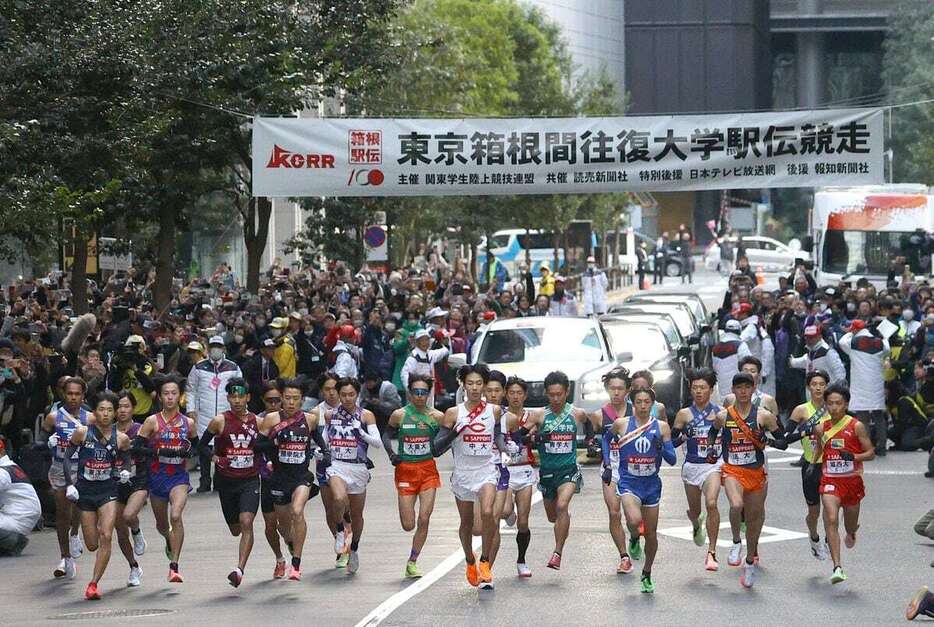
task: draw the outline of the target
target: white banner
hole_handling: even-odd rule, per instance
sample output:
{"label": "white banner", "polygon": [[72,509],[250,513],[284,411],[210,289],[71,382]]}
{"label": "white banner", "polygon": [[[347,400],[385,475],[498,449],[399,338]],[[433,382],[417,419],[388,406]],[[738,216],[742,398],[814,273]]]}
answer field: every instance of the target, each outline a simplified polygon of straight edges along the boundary
{"label": "white banner", "polygon": [[253,195],[274,197],[535,194],[837,186],[883,183],[883,117],[881,109],[849,109],[735,114],[638,117],[494,119],[363,119],[255,118],[253,132]]}

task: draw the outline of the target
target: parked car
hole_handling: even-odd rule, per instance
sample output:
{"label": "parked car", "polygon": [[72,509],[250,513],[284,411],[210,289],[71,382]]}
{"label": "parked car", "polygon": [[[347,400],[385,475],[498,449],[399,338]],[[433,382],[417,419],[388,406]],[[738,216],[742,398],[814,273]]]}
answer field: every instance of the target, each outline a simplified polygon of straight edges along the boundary
{"label": "parked car", "polygon": [[608,335],[614,351],[620,363],[630,371],[647,370],[652,372],[655,383],[654,387],[658,400],[665,404],[670,419],[685,404],[689,393],[685,374],[690,347],[684,345],[680,351],[672,346],[659,323],[648,319],[636,320],[622,316],[607,315],[600,319]]}
{"label": "parked car", "polygon": [[[647,275],[654,273],[656,240],[640,232],[634,232],[634,242],[637,247],[643,241],[646,245],[646,250],[648,257]],[[618,262],[623,267],[636,267],[636,258],[635,251],[628,250],[626,234],[620,233],[620,251],[618,255]],[[665,271],[666,276],[675,277],[681,275],[682,260],[678,254],[672,254],[667,261]],[[615,248],[615,231],[608,231],[605,241],[611,256]]]}
{"label": "parked car", "polygon": [[[787,244],[766,236],[743,236],[742,240],[750,266],[754,269],[762,268],[765,272],[783,272],[792,269],[797,259],[810,260],[810,254],[802,250],[800,241],[793,239]],[[715,239],[705,251],[704,260],[705,266],[708,270],[715,271],[720,270],[720,247]],[[735,247],[738,239],[731,236],[728,241]]]}
{"label": "parked car", "polygon": [[697,293],[684,293],[657,291],[647,292],[638,292],[629,296],[624,300],[623,304],[634,303],[672,303],[686,305],[690,310],[702,334],[701,339],[701,345],[709,351],[717,341],[716,320],[715,315],[709,312],[702,298]]}
{"label": "parked car", "polygon": [[611,307],[607,313],[621,313],[635,311],[641,311],[658,315],[670,315],[687,345],[691,346],[692,352],[690,366],[695,367],[700,367],[708,362],[710,347],[705,347],[702,342],[702,331],[695,320],[689,306],[683,303],[668,303],[630,302],[622,305]]}

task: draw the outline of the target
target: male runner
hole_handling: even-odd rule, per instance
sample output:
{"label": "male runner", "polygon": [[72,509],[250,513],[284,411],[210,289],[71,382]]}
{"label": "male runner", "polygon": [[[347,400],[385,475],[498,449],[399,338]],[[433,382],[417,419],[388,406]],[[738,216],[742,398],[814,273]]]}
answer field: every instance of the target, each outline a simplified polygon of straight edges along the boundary
{"label": "male runner", "polygon": [[[503,463],[505,454],[509,451],[498,448],[494,440],[492,451],[492,458],[500,474],[496,489],[493,507],[493,517],[497,521],[492,546],[489,557],[491,565],[494,563],[499,550],[501,541],[500,526],[497,522],[502,519],[508,494],[510,472],[507,464]],[[506,376],[500,371],[491,369],[490,378],[485,387],[484,395],[487,402],[501,408],[500,427],[503,434],[507,432],[506,424],[504,418],[505,414]],[[482,523],[480,516],[479,508],[475,508],[474,535],[482,535]]]}
{"label": "male runner", "polygon": [[[139,514],[148,497],[148,462],[141,455],[131,455],[130,462],[126,469],[130,474],[130,482],[117,484],[117,493],[116,532],[119,546],[130,567],[127,583],[129,587],[139,587],[142,571],[136,558],[144,554],[147,546],[139,522]],[[130,392],[121,392],[118,396],[116,419],[116,424],[118,431],[125,434],[131,442],[137,435],[141,424],[133,421],[133,417],[136,400]],[[123,470],[123,457],[117,457],[117,471]]]}
{"label": "male runner", "polygon": [[[802,488],[807,507],[806,524],[808,528],[812,556],[816,559],[822,561],[827,559],[828,549],[826,542],[821,544],[817,526],[821,510],[819,488],[821,473],[822,455],[821,448],[812,436],[801,439],[804,460],[801,468]],[[829,374],[822,370],[812,370],[806,374],[806,385],[809,392],[810,400],[795,407],[791,413],[785,432],[789,434],[797,430],[812,432],[815,424],[822,423],[829,419],[825,405],[825,391],[829,381]]]}
{"label": "male runner", "polygon": [[[451,477],[451,489],[454,494],[460,520],[459,535],[467,564],[466,577],[470,585],[486,589],[493,589],[490,555],[495,531],[499,523],[493,514],[493,505],[500,474],[493,461],[491,450],[495,441],[501,450],[505,450],[500,420],[501,409],[482,399],[491,373],[484,364],[463,365],[458,372],[458,378],[465,393],[464,402],[447,410],[442,417],[438,433],[432,442],[432,452],[435,457],[442,455],[450,446],[454,457],[454,467]],[[480,561],[478,566],[472,546],[474,508],[478,504],[481,510],[482,532]]]}
{"label": "male runner", "polygon": [[358,549],[364,526],[363,513],[366,501],[366,487],[371,477],[369,469],[368,447],[383,448],[375,417],[371,411],[358,407],[357,402],[361,386],[357,379],[342,378],[337,382],[336,387],[340,400],[340,406],[328,413],[326,434],[333,460],[327,470],[328,483],[332,494],[335,516],[343,528],[344,513],[350,512],[352,537],[346,570],[348,574],[355,574],[359,568],[359,558]]}
{"label": "male runner", "polygon": [[[70,580],[77,575],[75,560],[82,555],[83,549],[78,532],[80,521],[80,509],[64,496],[68,484],[65,480],[63,468],[64,455],[71,437],[77,427],[86,426],[92,422],[94,416],[81,405],[87,388],[84,380],[77,377],[65,378],[62,384],[62,403],[57,410],[44,416],[39,445],[44,442],[52,452],[52,461],[48,476],[52,489],[56,507],[56,531],[62,559],[53,572],[54,577],[59,578],[67,576]],[[73,473],[77,473],[77,457],[73,457],[70,465]],[[74,474],[70,479],[70,484],[74,484],[77,478]]]}
{"label": "male runner", "polygon": [[722,481],[730,503],[730,523],[733,543],[728,558],[728,565],[737,566],[741,563],[742,545],[740,535],[741,516],[745,514],[746,525],[747,555],[740,582],[746,589],[753,586],[758,562],[758,541],[764,521],[767,475],[764,463],[765,433],[769,432],[775,440],[770,444],[777,449],[786,449],[789,443],[801,438],[800,432],[786,437],[775,416],[765,408],[753,404],[752,399],[756,381],[751,373],[740,372],[733,376],[732,387],[734,404],[718,413],[714,425],[708,430],[708,463],[715,464],[717,460],[715,445],[722,428]]}
{"label": "male runner", "polygon": [[[210,457],[215,469],[213,484],[218,493],[223,515],[233,537],[240,537],[237,567],[227,575],[228,583],[235,588],[241,584],[246,565],[254,543],[253,523],[259,507],[260,495],[259,471],[260,459],[256,449],[258,434],[257,416],[247,409],[250,397],[246,382],[242,377],[236,376],[229,379],[225,387],[229,409],[211,419],[200,439],[198,447],[202,459]],[[211,446],[214,440],[213,457]]]}
{"label": "male runner", "polygon": [[260,468],[260,507],[264,521],[264,534],[275,558],[275,564],[273,578],[278,579],[285,578],[287,564],[282,552],[280,537],[285,538],[281,533],[273,499],[270,490],[270,478],[272,470],[272,459],[271,448],[263,447],[263,420],[269,414],[280,410],[282,397],[278,389],[278,380],[269,380],[263,384],[261,390],[264,410],[257,414],[257,420],[261,436],[257,441],[257,449],[262,456]]}
{"label": "male runner", "polygon": [[[631,374],[631,383],[630,387],[632,391],[640,389],[654,389],[654,377],[650,370],[640,370]],[[659,401],[655,401],[651,407],[651,418],[666,420],[667,413],[667,409],[663,403]]]}
{"label": "male runner", "polygon": [[[264,417],[260,426],[260,447],[272,461],[273,470],[267,480],[278,523],[278,529],[289,547],[292,555],[289,579],[295,581],[302,580],[301,562],[307,531],[304,509],[307,502],[318,490],[313,481],[314,475],[309,471],[310,445],[312,439],[317,445],[322,457],[318,467],[324,473],[331,463],[329,447],[318,425],[318,412],[301,412],[303,382],[300,378],[280,381],[276,393],[281,399],[281,409],[272,411]],[[267,390],[267,396],[274,393]]]}
{"label": "male runner", "polygon": [[[778,416],[779,412],[777,402],[772,396],[761,391],[760,386],[762,365],[759,359],[751,355],[739,359],[738,366],[739,372],[743,372],[751,375],[754,380],[754,387],[751,399],[752,404],[756,407],[762,407],[774,416]],[[723,398],[723,407],[726,408],[733,404],[734,400],[734,395],[730,394]]]}
{"label": "male runner", "polygon": [[[335,515],[336,510],[333,500],[332,492],[328,484],[327,469],[320,458],[321,452],[315,449],[316,465],[316,478],[320,487],[320,492],[323,506],[325,510],[325,521],[329,532],[334,538],[334,548],[336,555],[335,567],[339,569],[346,568],[349,558],[350,545],[352,541],[352,531],[349,512],[341,519]],[[340,400],[336,385],[339,380],[338,376],[332,372],[325,372],[318,379],[318,388],[321,401],[314,411],[317,415],[318,429],[324,437],[326,429],[328,414],[340,405]]]}
{"label": "male runner", "polygon": [[[77,427],[71,435],[66,453],[63,457],[63,477],[66,484],[66,496],[81,509],[81,521],[85,544],[89,550],[96,553],[93,574],[85,592],[86,600],[101,600],[101,595],[97,587],[109,563],[112,547],[112,536],[116,520],[117,480],[114,475],[118,474],[120,482],[126,484],[131,479],[128,470],[130,441],[126,434],[119,432],[114,422],[117,397],[108,391],[99,394],[95,409],[95,424]],[[71,462],[74,454],[78,455],[76,484],[72,484]],[[124,457],[124,469],[117,471],[117,455]]]}
{"label": "male runner", "polygon": [[875,449],[865,424],[847,414],[850,392],[843,382],[837,382],[827,387],[825,394],[825,402],[830,419],[814,425],[814,437],[821,444],[823,455],[822,476],[820,482],[820,490],[825,531],[833,562],[832,585],[845,581],[847,577],[842,568],[839,529],[839,513],[843,510],[844,527],[846,532],[844,542],[847,548],[854,548],[856,541],[856,533],[859,527],[860,503],[865,494],[862,472],[862,464],[875,458]]}
{"label": "male runner", "polygon": [[150,467],[149,484],[152,511],[156,522],[157,530],[166,541],[166,555],[170,561],[168,579],[169,583],[184,583],[178,565],[184,540],[183,514],[191,488],[189,475],[186,464],[198,444],[194,421],[179,412],[179,401],[182,391],[181,383],[174,377],[170,376],[159,381],[156,385],[162,407],[161,411],[146,418],[134,439],[133,453],[150,453],[155,457]]}
{"label": "male runner", "polygon": [[[698,546],[703,546],[705,535],[708,541],[708,550],[705,560],[705,568],[709,571],[717,571],[719,567],[716,552],[720,521],[718,502],[721,486],[721,475],[720,442],[715,442],[713,452],[717,458],[717,464],[707,464],[708,448],[707,443],[709,431],[722,407],[709,402],[717,380],[717,375],[712,369],[703,368],[688,372],[688,377],[693,403],[677,412],[672,427],[672,436],[676,446],[685,443],[685,457],[682,469],[682,479],[688,503],[687,515],[693,526],[693,541]],[[701,510],[702,495],[707,514]]]}
{"label": "male runner", "polygon": [[[651,571],[658,548],[657,531],[658,515],[662,484],[659,474],[662,458],[672,466],[678,461],[671,440],[671,432],[667,422],[651,417],[651,409],[656,401],[654,391],[650,388],[640,388],[632,391],[630,397],[633,408],[633,416],[618,418],[604,434],[605,459],[609,459],[609,451],[615,440],[619,454],[619,478],[617,489],[630,533],[629,551],[633,559],[639,559],[642,549],[639,542],[641,534],[645,536],[645,561],[640,580],[642,593],[654,593],[655,585],[651,577]],[[604,470],[604,483],[609,474]]]}
{"label": "male runner", "polygon": [[546,566],[555,570],[560,570],[562,554],[570,526],[569,504],[574,494],[579,493],[582,486],[582,475],[577,464],[576,441],[579,426],[584,425],[590,419],[586,413],[567,402],[570,383],[564,372],[554,371],[545,376],[544,385],[549,404],[544,408],[534,410],[528,420],[528,426],[518,430],[522,439],[530,432],[534,433],[538,446],[540,465],[539,489],[542,493],[545,511],[549,521],[554,524],[555,548]]}
{"label": "male runner", "polygon": [[[626,547],[626,539],[622,519],[622,501],[616,490],[619,479],[619,452],[618,441],[610,439],[607,443],[608,448],[603,456],[603,498],[608,511],[610,533],[620,558],[617,574],[630,574],[634,568]],[[632,415],[632,407],[628,397],[630,380],[628,371],[622,367],[617,367],[602,376],[602,381],[610,399],[603,408],[591,415],[591,422],[596,433],[600,433],[601,440],[619,417]]]}
{"label": "male runner", "polygon": [[[408,404],[392,413],[382,434],[383,447],[395,469],[395,483],[398,494],[398,507],[401,525],[405,532],[414,531],[410,552],[404,572],[406,578],[419,578],[423,576],[417,566],[417,560],[426,540],[437,489],[441,487],[440,477],[431,450],[431,442],[438,432],[443,415],[440,411],[427,407],[433,384],[431,377],[412,373],[408,379]],[[398,449],[393,451],[391,439],[398,439]],[[416,513],[416,501],[419,507]]]}
{"label": "male runner", "polygon": [[514,436],[522,427],[527,427],[530,412],[523,407],[528,395],[528,385],[523,379],[514,376],[507,379],[506,394],[508,410],[503,417],[506,428],[504,432],[509,468],[509,488],[503,513],[507,518],[507,525],[512,518],[517,527],[517,576],[527,578],[533,575],[527,564],[526,553],[531,539],[529,520],[533,490],[539,480],[536,464],[531,448],[525,443],[517,442]]}

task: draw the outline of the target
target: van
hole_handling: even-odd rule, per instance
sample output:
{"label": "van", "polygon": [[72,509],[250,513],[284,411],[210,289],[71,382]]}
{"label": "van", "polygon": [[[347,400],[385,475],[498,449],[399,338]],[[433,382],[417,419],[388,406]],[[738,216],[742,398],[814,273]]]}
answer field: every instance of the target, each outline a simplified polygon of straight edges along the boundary
{"label": "van", "polygon": [[[512,277],[517,277],[517,266],[526,262],[526,249],[531,259],[531,269],[534,277],[540,277],[540,266],[544,264],[554,271],[554,244],[555,236],[551,233],[539,230],[511,229],[496,231],[492,236],[490,241],[492,254],[505,266]],[[484,236],[477,248],[478,260],[482,266],[485,261],[487,249],[487,242]],[[559,246],[558,253],[559,268],[564,261],[564,253],[563,248]]]}

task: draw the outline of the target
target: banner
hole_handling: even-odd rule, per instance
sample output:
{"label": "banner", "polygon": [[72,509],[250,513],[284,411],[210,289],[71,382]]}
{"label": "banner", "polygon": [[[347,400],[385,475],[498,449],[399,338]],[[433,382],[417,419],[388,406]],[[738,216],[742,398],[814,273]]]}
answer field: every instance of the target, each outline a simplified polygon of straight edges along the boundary
{"label": "banner", "polygon": [[255,118],[253,130],[253,195],[285,197],[316,196],[379,196],[537,194],[834,186],[883,184],[883,115],[881,109],[849,109],[732,114],[637,117],[495,119],[363,119]]}

